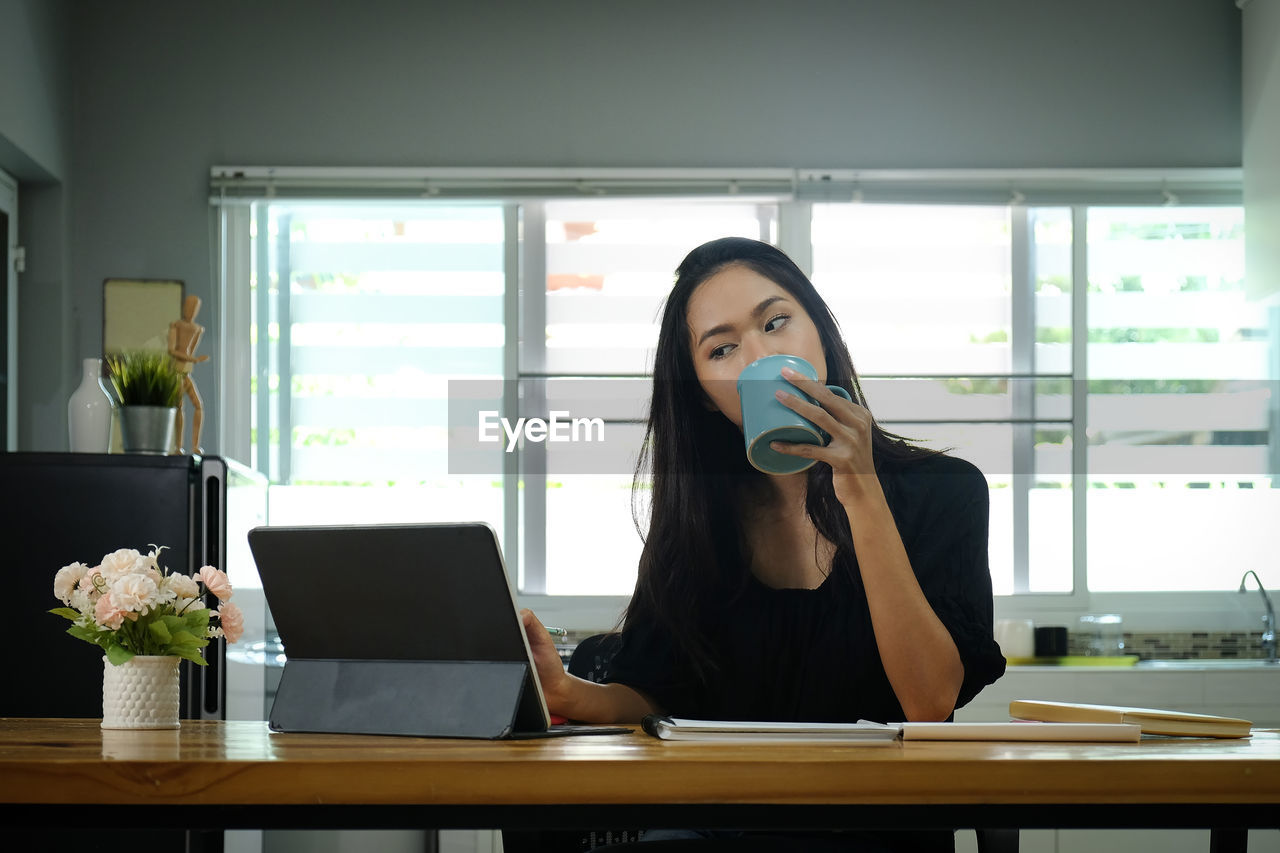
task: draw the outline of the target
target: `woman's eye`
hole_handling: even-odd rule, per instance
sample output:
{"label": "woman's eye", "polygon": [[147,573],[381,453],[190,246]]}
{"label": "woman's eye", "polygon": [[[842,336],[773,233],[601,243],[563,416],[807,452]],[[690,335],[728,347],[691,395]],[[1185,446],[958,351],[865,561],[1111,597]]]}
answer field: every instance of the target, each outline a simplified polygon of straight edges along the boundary
{"label": "woman's eye", "polygon": [[727,356],[732,350],[734,346],[733,344],[723,344],[716,347],[710,352],[710,358],[713,360],[718,360]]}
{"label": "woman's eye", "polygon": [[790,315],[783,314],[779,314],[769,320],[764,327],[767,332],[775,331],[787,325],[791,318]]}

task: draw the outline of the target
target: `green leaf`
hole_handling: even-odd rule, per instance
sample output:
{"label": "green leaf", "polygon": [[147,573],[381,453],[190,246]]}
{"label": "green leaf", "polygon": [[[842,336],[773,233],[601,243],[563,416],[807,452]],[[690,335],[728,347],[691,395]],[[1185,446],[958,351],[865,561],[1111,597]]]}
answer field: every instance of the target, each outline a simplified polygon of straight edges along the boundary
{"label": "green leaf", "polygon": [[176,369],[173,361],[166,351],[136,350],[126,352],[120,355],[107,357],[111,380],[123,405],[155,405],[173,407],[180,403],[183,387],[182,376]]}
{"label": "green leaf", "polygon": [[187,629],[193,633],[199,635],[203,635],[206,631],[208,627],[210,619],[210,611],[206,608],[201,608],[187,613],[182,617]]}
{"label": "green leaf", "polygon": [[66,630],[68,634],[78,639],[106,648],[107,646],[107,635],[94,629],[90,629],[80,625],[74,625]]}
{"label": "green leaf", "polygon": [[152,636],[162,643],[169,643],[172,636],[164,618],[153,622],[149,626],[149,630]]}
{"label": "green leaf", "polygon": [[73,621],[79,618],[81,614],[77,611],[68,607],[59,607],[48,611],[50,614],[62,616]]}
{"label": "green leaf", "polygon": [[133,658],[135,654],[114,642],[106,647],[106,655],[109,661],[113,665],[120,665],[128,661]]}
{"label": "green leaf", "polygon": [[170,647],[176,649],[183,648],[190,649],[200,648],[198,640],[194,635],[187,631],[183,630],[174,633],[169,642]]}
{"label": "green leaf", "polygon": [[187,649],[174,649],[172,653],[182,658],[203,666],[208,664],[198,651]]}

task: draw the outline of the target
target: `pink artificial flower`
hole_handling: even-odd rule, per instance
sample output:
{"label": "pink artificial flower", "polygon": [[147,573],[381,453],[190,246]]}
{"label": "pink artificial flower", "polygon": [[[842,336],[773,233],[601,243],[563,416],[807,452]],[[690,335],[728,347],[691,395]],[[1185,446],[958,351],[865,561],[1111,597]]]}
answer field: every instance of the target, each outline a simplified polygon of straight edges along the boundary
{"label": "pink artificial flower", "polygon": [[119,629],[126,614],[125,610],[117,607],[113,601],[111,594],[107,593],[102,595],[98,600],[94,610],[94,619],[98,624],[113,630]]}
{"label": "pink artificial flower", "polygon": [[97,586],[96,579],[102,577],[102,573],[100,565],[95,567],[89,568],[79,582],[79,588],[90,594],[99,592]]}
{"label": "pink artificial flower", "polygon": [[86,615],[91,614],[94,609],[94,603],[89,594],[83,589],[78,588],[72,592],[68,604],[80,613]]}
{"label": "pink artificial flower", "polygon": [[165,579],[164,583],[175,595],[179,599],[194,599],[200,594],[196,581],[191,576],[176,572]]}
{"label": "pink artificial flower", "polygon": [[164,546],[159,546],[151,545],[152,550],[146,555],[141,558],[141,564],[144,569],[149,569],[159,571],[159,565],[158,560],[160,552],[164,550]]}
{"label": "pink artificial flower", "polygon": [[63,567],[56,574],[54,585],[54,595],[65,604],[69,604],[71,596],[77,586],[81,581],[88,569],[85,564],[78,562],[73,563]]}
{"label": "pink artificial flower", "polygon": [[215,595],[219,600],[225,602],[231,597],[232,587],[226,574],[212,566],[203,566],[199,571],[199,576],[208,591]]}
{"label": "pink artificial flower", "polygon": [[157,583],[147,574],[125,574],[112,584],[110,594],[115,606],[123,611],[145,613],[157,603],[160,593]]}
{"label": "pink artificial flower", "polygon": [[233,603],[227,602],[220,605],[217,612],[222,630],[227,642],[232,643],[237,642],[242,636],[244,631],[243,614],[239,607]]}
{"label": "pink artificial flower", "polygon": [[102,573],[109,582],[113,581],[122,575],[145,569],[145,565],[138,565],[143,559],[141,554],[135,549],[119,549],[104,556],[100,568]]}

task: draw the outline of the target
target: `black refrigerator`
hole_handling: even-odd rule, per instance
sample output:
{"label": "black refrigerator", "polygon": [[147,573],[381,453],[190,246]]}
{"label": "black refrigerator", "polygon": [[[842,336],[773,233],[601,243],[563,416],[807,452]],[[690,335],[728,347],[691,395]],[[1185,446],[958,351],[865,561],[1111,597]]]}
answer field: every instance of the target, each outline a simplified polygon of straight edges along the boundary
{"label": "black refrigerator", "polygon": [[[12,597],[7,611],[10,641],[23,653],[8,655],[9,677],[0,689],[0,717],[65,717],[102,718],[102,652],[98,647],[66,635],[67,621],[46,611],[61,604],[53,595],[53,580],[59,568],[77,560],[92,566],[118,548],[134,548],[145,553],[151,544],[167,546],[160,559],[169,570],[193,573],[210,564],[234,576],[252,568],[246,540],[248,528],[267,523],[267,479],[234,461],[212,456],[0,452],[0,532],[9,557],[3,580]],[[134,853],[141,848],[156,853],[222,853],[224,833],[193,828],[125,832],[109,826],[85,827],[78,820],[69,826],[28,829],[0,828],[0,849],[45,849],[56,836],[59,848],[92,850],[96,853]],[[228,658],[220,638],[204,649],[208,666],[181,663],[181,716],[186,719],[226,719]],[[246,614],[246,633],[254,630],[252,607]]]}
{"label": "black refrigerator", "polygon": [[[15,595],[7,609],[11,642],[21,638],[22,654],[10,655],[8,682],[0,692],[0,717],[101,717],[102,653],[97,647],[66,635],[67,621],[46,611],[61,604],[53,595],[53,578],[60,567],[76,561],[95,566],[104,555],[123,547],[146,552],[152,544],[166,546],[160,562],[172,571],[191,573],[208,564],[233,574],[241,567],[230,565],[248,553],[242,542],[249,526],[266,521],[267,480],[241,464],[215,456],[171,456],[128,454],[36,453],[0,453],[0,491],[3,495],[2,541],[9,557],[5,585]],[[224,719],[226,715],[226,642],[214,639],[206,649],[207,667],[182,661],[182,717],[189,719]]]}

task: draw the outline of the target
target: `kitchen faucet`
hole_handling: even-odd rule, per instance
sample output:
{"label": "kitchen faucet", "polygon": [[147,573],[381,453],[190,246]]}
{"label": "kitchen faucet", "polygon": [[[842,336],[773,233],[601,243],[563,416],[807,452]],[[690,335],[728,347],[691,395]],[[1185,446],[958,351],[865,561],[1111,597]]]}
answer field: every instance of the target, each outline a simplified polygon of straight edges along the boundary
{"label": "kitchen faucet", "polygon": [[1277,659],[1277,648],[1275,612],[1268,594],[1261,581],[1253,570],[1247,570],[1242,577],[1238,591],[1242,593],[1246,592],[1246,582],[1249,575],[1253,575],[1264,600],[1266,611],[1263,617],[1264,630],[1261,637],[1261,644],[1264,655],[1268,662],[1275,663]]}

